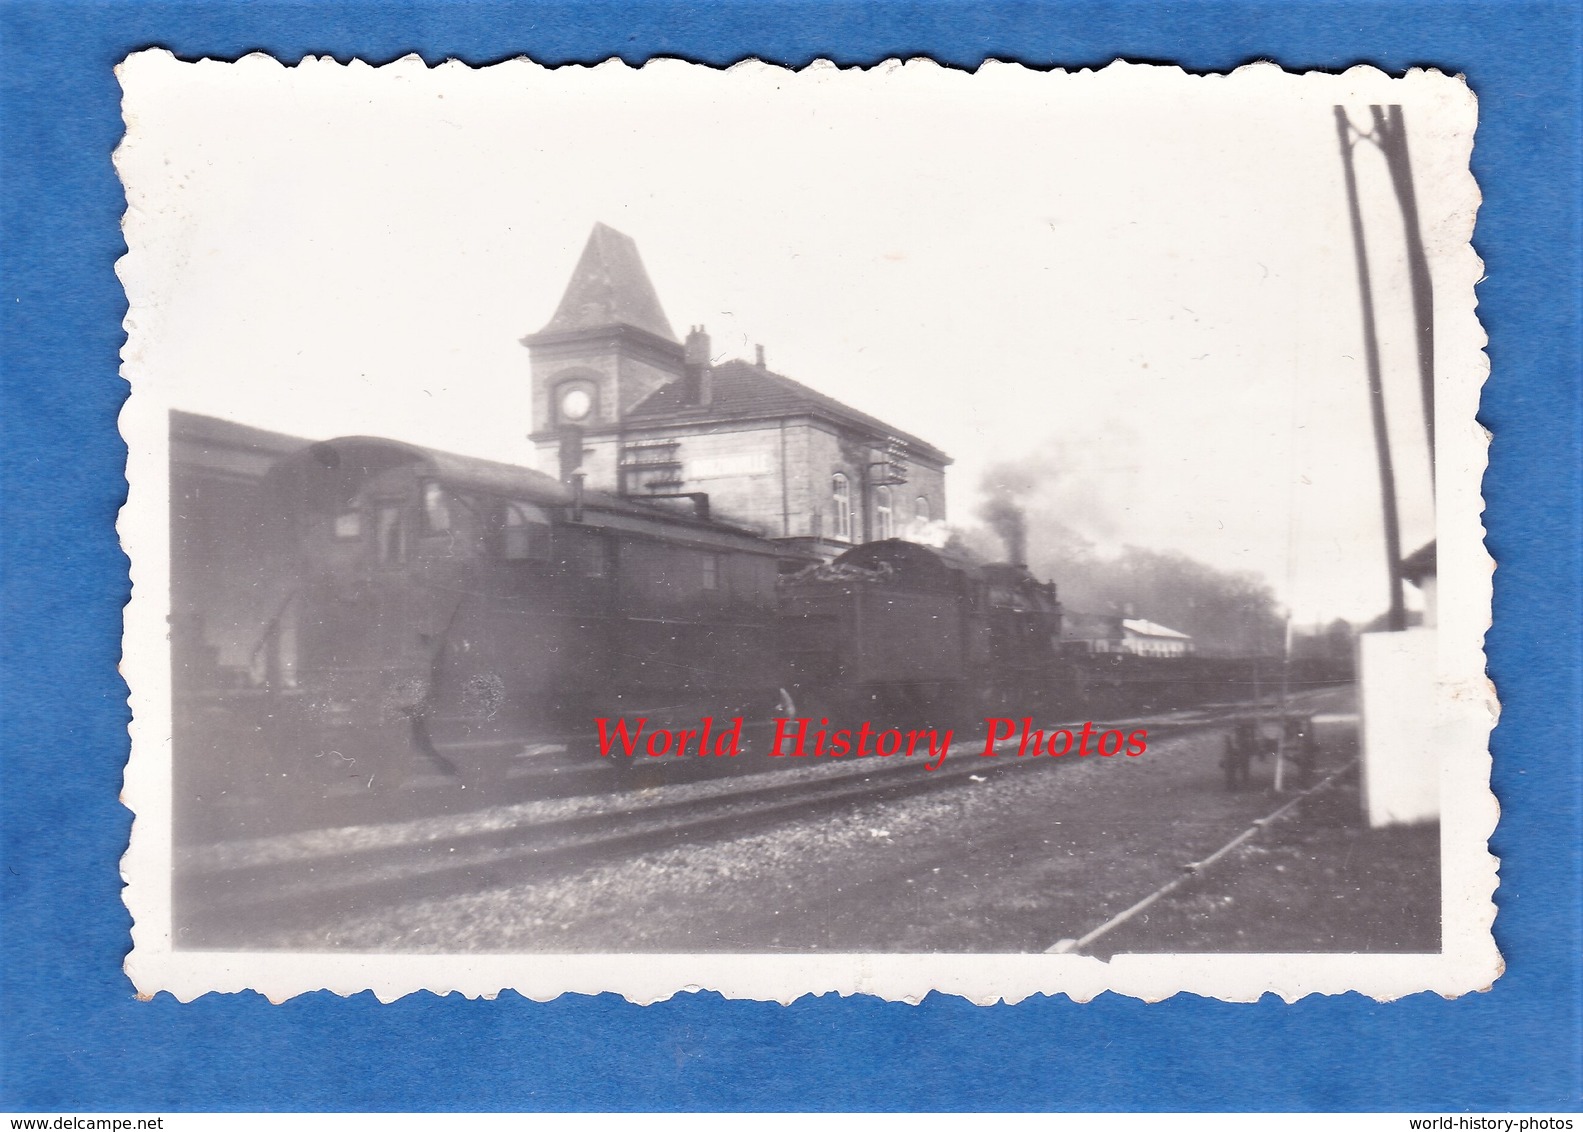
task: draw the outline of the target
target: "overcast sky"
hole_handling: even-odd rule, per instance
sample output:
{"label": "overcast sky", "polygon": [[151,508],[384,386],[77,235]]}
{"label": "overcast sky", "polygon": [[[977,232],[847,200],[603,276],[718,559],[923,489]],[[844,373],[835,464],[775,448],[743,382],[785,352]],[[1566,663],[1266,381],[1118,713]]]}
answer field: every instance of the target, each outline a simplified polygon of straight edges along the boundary
{"label": "overcast sky", "polygon": [[[1296,79],[1268,67],[1222,79],[1132,66],[1066,77],[992,64],[973,76],[923,63],[858,73],[742,66],[725,73],[674,63],[646,68],[426,67],[411,60],[380,69],[313,61],[288,69],[264,59],[191,65],[153,52],[122,65],[132,140],[118,156],[138,215],[136,261],[126,269],[138,329],[128,359],[139,390],[175,407],[310,437],[373,433],[512,462],[531,462],[527,352],[517,340],[548,322],[595,220],[634,237],[673,327],[706,324],[721,360],[765,346],[770,366],[933,442],[957,459],[948,476],[951,519],[972,523],[985,470],[999,460],[1041,459],[1076,528],[1108,550],[1127,544],[1183,551],[1217,566],[1263,573],[1300,619],[1371,616],[1386,605],[1378,487],[1353,256],[1331,104],[1344,102],[1363,126],[1370,101],[1403,103],[1440,305],[1467,305],[1472,100],[1457,81],[1430,75],[1392,83],[1370,72]],[[1398,212],[1378,153],[1358,147],[1407,551],[1434,537],[1429,465],[1416,387]]]}

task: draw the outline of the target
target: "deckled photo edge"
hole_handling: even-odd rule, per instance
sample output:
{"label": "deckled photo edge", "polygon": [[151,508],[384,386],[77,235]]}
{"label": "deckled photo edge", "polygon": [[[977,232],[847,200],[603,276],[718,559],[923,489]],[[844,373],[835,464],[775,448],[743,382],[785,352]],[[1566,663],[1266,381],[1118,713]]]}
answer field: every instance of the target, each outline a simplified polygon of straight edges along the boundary
{"label": "deckled photo edge", "polygon": [[[1447,567],[1443,593],[1463,596],[1442,606],[1437,735],[1466,756],[1442,763],[1444,939],[1440,955],[1117,955],[1106,961],[1081,956],[852,954],[848,955],[462,955],[178,952],[171,933],[171,702],[169,640],[170,532],[169,403],[159,377],[144,366],[145,345],[162,327],[143,283],[147,210],[160,206],[140,191],[134,169],[145,127],[137,104],[138,82],[165,82],[172,68],[238,64],[182,63],[158,50],[131,56],[122,68],[128,131],[115,158],[128,192],[127,255],[117,264],[129,301],[122,373],[133,389],[121,415],[130,494],[117,526],[132,564],[133,596],[127,608],[124,668],[134,714],[123,799],[135,815],[131,843],[122,865],[135,945],[125,967],[141,995],[167,990],[184,1001],[211,991],[255,990],[275,1002],[319,988],[347,995],[370,989],[385,1001],[423,990],[488,997],[510,989],[542,1001],[564,994],[614,991],[643,1004],[696,988],[736,997],[789,1002],[809,993],[873,994],[890,1000],[919,1001],[930,992],[958,994],[978,1003],[1014,1002],[1035,994],[1064,994],[1083,1002],[1108,991],[1159,1001],[1185,992],[1247,1002],[1272,992],[1292,1002],[1308,994],[1362,993],[1385,1000],[1427,990],[1451,997],[1487,988],[1502,968],[1490,934],[1498,865],[1486,846],[1500,811],[1490,790],[1487,738],[1498,708],[1483,668],[1482,636],[1488,625],[1491,560],[1483,545],[1481,481],[1489,441],[1473,419],[1487,363],[1472,290],[1481,270],[1470,239],[1478,192],[1465,165],[1468,241],[1454,259],[1465,286],[1436,307],[1442,370],[1437,525]],[[1473,97],[1461,80],[1422,70],[1396,80],[1365,67],[1334,75],[1290,75],[1269,64],[1250,65],[1225,76],[1190,76],[1176,68],[1118,64],[1095,72],[1045,73],[1042,81],[1115,81],[1131,77],[1196,81],[1346,82],[1368,90],[1394,83],[1441,83],[1459,108],[1471,152]],[[973,75],[935,67],[956,82],[1020,77],[1021,65],[991,61]],[[694,70],[693,64],[662,60],[626,72]],[[851,71],[817,63],[806,70],[824,82]],[[894,63],[861,72],[876,82],[898,71]],[[784,70],[750,61],[728,68],[721,77],[760,68]],[[412,56],[377,69],[429,68]],[[899,69],[932,67],[927,61],[909,61]],[[268,57],[246,57],[240,64],[258,66]]]}

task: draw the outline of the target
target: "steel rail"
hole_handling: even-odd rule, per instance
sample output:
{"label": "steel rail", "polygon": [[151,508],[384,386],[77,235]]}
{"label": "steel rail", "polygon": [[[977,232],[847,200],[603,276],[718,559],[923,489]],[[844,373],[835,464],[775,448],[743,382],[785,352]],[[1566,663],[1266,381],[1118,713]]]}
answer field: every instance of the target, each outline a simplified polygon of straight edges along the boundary
{"label": "steel rail", "polygon": [[1340,776],[1359,764],[1356,758],[1334,771],[1319,783],[1297,795],[1269,815],[1255,820],[1250,826],[1202,860],[1180,865],[1180,875],[1078,939],[1063,939],[1045,950],[1045,954],[1076,954],[1166,896],[1177,890],[1235,849],[1284,816],[1306,798],[1328,787]]}

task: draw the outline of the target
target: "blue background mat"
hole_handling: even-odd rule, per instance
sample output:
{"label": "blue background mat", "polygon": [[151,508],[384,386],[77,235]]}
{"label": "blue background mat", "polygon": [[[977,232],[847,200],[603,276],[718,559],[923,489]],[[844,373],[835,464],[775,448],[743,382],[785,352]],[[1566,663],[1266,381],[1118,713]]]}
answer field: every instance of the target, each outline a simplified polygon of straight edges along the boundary
{"label": "blue background mat", "polygon": [[[8,3],[0,6],[4,417],[3,809],[3,1109],[43,1110],[652,1108],[1211,1109],[1572,1109],[1580,1106],[1579,755],[1579,12],[1576,4],[1075,4],[647,3],[621,6],[85,4]],[[1494,742],[1503,820],[1493,846],[1504,862],[1497,937],[1509,970],[1490,993],[1449,1001],[1423,996],[1384,1006],[1357,997],[1237,1006],[1184,998],[1153,1006],[1109,996],[1086,1006],[1055,998],[984,1010],[936,995],[917,1007],[829,997],[784,1007],[691,996],[642,1009],[612,997],[476,1002],[416,995],[389,1006],[313,994],[276,1008],[251,995],[137,1002],[120,966],[130,941],[117,868],[131,817],[116,801],[126,748],[124,689],[115,674],[127,573],[112,527],[124,490],[116,413],[126,390],[117,373],[124,300],[114,272],[123,199],[109,159],[122,131],[113,66],[129,51],[156,44],[189,58],[267,51],[292,60],[307,52],[382,62],[416,50],[432,63],[454,55],[477,65],[524,52],[545,63],[673,55],[723,64],[751,55],[795,65],[822,56],[853,64],[921,53],[969,68],[989,56],[1070,67],[1124,57],[1219,71],[1258,58],[1296,68],[1433,65],[1465,73],[1482,101],[1474,169],[1486,197],[1475,238],[1489,275],[1479,291],[1494,369],[1482,415],[1496,435],[1487,487],[1489,544],[1500,562],[1489,656],[1506,710]]]}

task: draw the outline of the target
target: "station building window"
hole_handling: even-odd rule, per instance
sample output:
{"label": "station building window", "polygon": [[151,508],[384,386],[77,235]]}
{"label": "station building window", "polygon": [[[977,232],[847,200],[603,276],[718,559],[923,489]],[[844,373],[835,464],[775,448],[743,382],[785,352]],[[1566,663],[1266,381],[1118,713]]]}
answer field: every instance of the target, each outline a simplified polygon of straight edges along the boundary
{"label": "station building window", "polygon": [[707,591],[717,591],[720,587],[720,556],[712,553],[705,553],[702,557],[702,588]]}
{"label": "station building window", "polygon": [[362,517],[360,512],[356,510],[348,510],[338,515],[334,522],[334,534],[337,539],[344,540],[355,540],[361,538],[362,532]]}
{"label": "station building window", "polygon": [[875,516],[875,537],[882,540],[892,538],[894,533],[892,495],[891,489],[887,486],[879,486],[875,492],[874,508]]}
{"label": "station building window", "polygon": [[841,473],[836,473],[832,476],[831,485],[833,512],[832,537],[842,541],[852,541],[852,513],[850,483],[847,477]]}
{"label": "station building window", "polygon": [[928,498],[920,495],[915,501],[915,519],[920,525],[929,523],[932,517]]}

